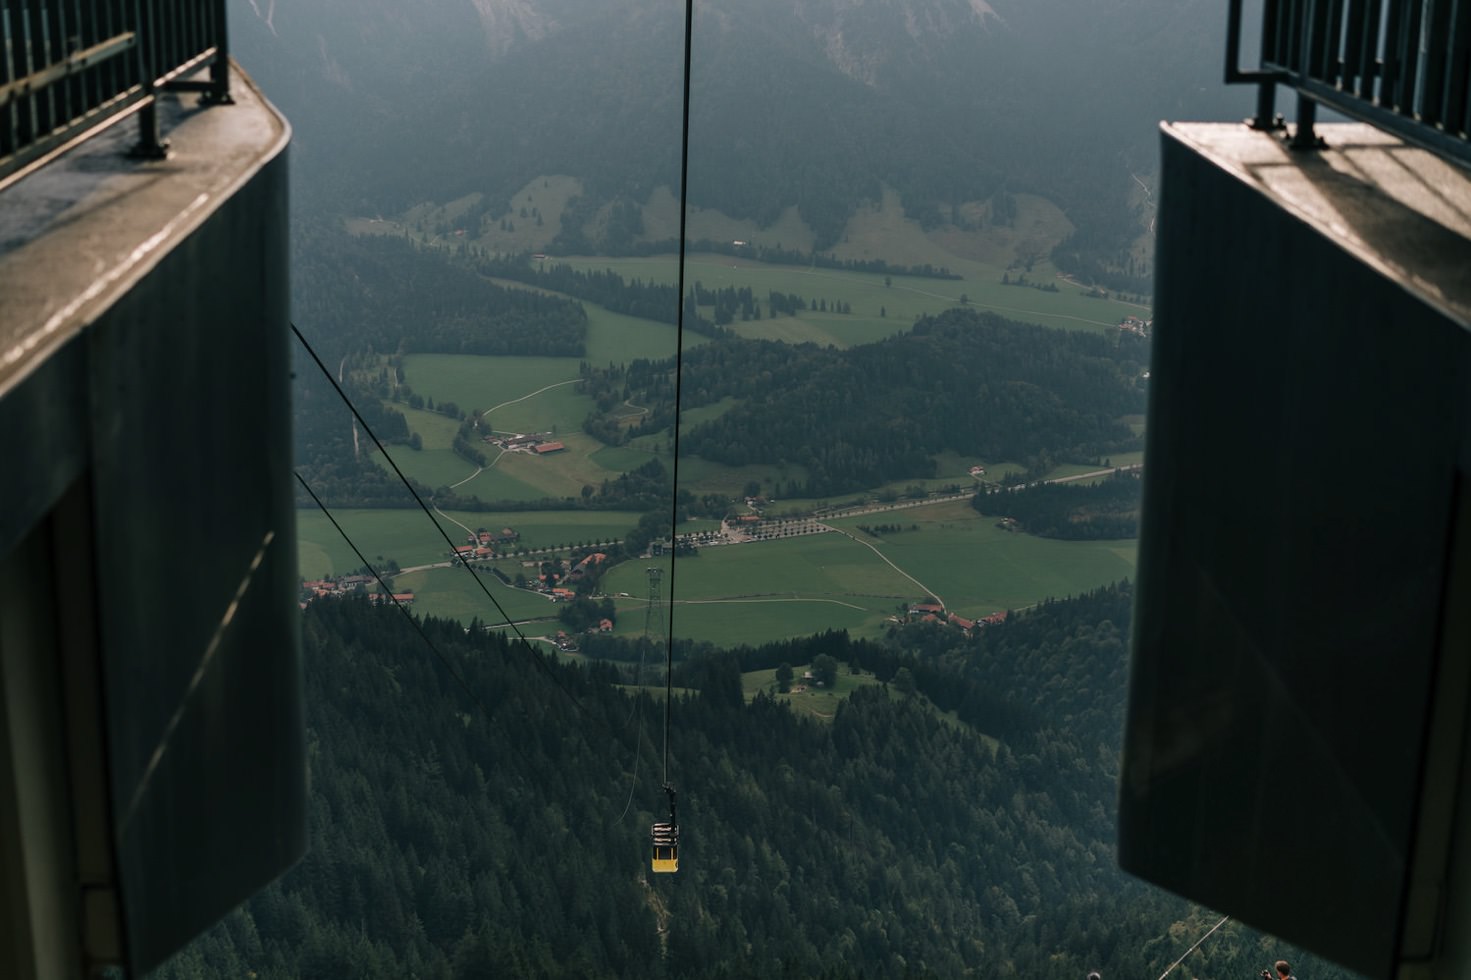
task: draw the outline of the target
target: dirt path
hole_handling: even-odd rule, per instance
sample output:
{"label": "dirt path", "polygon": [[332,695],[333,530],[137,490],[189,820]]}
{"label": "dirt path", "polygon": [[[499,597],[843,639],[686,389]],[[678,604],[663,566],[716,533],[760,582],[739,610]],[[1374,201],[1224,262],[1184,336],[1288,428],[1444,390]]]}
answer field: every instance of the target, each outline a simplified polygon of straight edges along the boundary
{"label": "dirt path", "polygon": [[943,598],[936,592],[926,586],[889,559],[875,546],[842,529],[825,525],[830,529],[847,537],[856,543],[868,548],[883,561],[900,574],[920,588],[923,594],[933,598],[943,608],[945,604]]}
{"label": "dirt path", "polygon": [[578,378],[551,384],[523,396],[503,402],[491,408],[483,410],[479,415],[482,419],[489,414],[501,408],[527,400],[539,394],[558,387],[577,383],[582,379]]}
{"label": "dirt path", "polygon": [[[359,432],[356,420],[356,416],[352,416],[350,420],[354,451],[354,459],[359,458],[360,454]],[[345,355],[339,365],[339,371],[337,380],[340,387],[343,382],[346,357]]]}
{"label": "dirt path", "polygon": [[474,535],[475,531],[451,517],[440,509],[437,505],[432,505],[435,512],[447,520],[464,530],[469,535]]}

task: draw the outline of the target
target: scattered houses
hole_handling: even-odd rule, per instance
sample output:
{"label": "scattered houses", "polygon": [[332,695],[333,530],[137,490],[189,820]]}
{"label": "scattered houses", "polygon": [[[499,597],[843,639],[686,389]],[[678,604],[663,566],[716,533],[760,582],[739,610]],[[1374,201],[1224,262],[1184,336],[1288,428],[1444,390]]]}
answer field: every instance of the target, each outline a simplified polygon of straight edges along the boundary
{"label": "scattered houses", "polygon": [[567,449],[563,442],[551,439],[549,433],[531,434],[492,434],[483,437],[484,441],[507,452],[522,452],[538,456],[543,456]]}
{"label": "scattered houses", "polygon": [[1119,325],[1118,329],[1123,332],[1130,333],[1142,337],[1148,336],[1152,326],[1152,320],[1146,320],[1130,315],[1126,315]]}
{"label": "scattered houses", "polygon": [[[301,581],[300,606],[304,609],[310,602],[325,599],[352,598],[364,598],[375,603],[389,601],[388,595],[380,591],[368,592],[369,583],[377,583],[372,576],[352,575]],[[411,591],[392,594],[393,599],[404,605],[411,604],[416,597]]]}
{"label": "scattered houses", "polygon": [[1004,623],[1008,616],[1007,611],[1001,611],[976,619],[967,618],[952,612],[947,612],[941,604],[930,602],[917,602],[906,606],[906,616],[902,619],[896,617],[893,622],[907,621],[943,624],[955,627],[968,635],[972,635],[977,630]]}

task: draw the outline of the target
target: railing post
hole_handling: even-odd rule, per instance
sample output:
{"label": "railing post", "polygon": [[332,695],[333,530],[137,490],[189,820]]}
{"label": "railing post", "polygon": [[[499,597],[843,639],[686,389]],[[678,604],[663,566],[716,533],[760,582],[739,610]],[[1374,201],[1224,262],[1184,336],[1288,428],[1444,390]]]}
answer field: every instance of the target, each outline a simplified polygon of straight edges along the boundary
{"label": "railing post", "polygon": [[1300,93],[1298,97],[1296,127],[1289,142],[1290,148],[1294,150],[1316,150],[1324,148],[1326,144],[1314,131],[1317,103],[1307,96]]}
{"label": "railing post", "polygon": [[143,10],[139,9],[137,20],[134,26],[138,33],[139,42],[135,47],[139,78],[143,94],[141,108],[138,113],[139,125],[139,139],[128,155],[136,159],[155,160],[166,158],[168,145],[161,137],[157,106],[156,72],[149,56],[150,48],[149,33],[154,25]]}
{"label": "railing post", "polygon": [[226,0],[212,0],[215,32],[214,44],[216,54],[210,68],[210,78],[211,86],[204,94],[202,99],[206,104],[219,105],[233,104],[234,100],[229,91],[230,59],[228,39]]}
{"label": "railing post", "polygon": [[145,97],[141,108],[138,113],[139,125],[139,139],[129,152],[130,156],[139,159],[163,159],[167,157],[168,143],[161,139],[157,108],[156,90],[150,80],[144,83]]}
{"label": "railing post", "polygon": [[1265,81],[1260,83],[1258,87],[1256,112],[1254,117],[1247,122],[1251,129],[1262,131],[1275,131],[1283,128],[1284,124],[1282,118],[1275,113],[1275,98],[1276,86],[1274,82]]}

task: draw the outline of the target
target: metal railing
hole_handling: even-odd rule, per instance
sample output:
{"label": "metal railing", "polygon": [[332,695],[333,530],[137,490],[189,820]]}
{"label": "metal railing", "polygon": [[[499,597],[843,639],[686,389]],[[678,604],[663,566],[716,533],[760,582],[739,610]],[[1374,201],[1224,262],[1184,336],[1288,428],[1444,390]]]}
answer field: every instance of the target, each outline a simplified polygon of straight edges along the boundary
{"label": "metal railing", "polygon": [[1298,91],[1298,127],[1292,143],[1300,148],[1319,145],[1313,129],[1318,103],[1446,155],[1471,164],[1471,0],[1262,0],[1261,51],[1260,68],[1243,71],[1239,62],[1243,0],[1230,0],[1226,73],[1227,83],[1252,83],[1260,85],[1255,127],[1267,129],[1282,127],[1274,108],[1275,84],[1287,84]]}
{"label": "metal railing", "polygon": [[[139,116],[140,138],[134,153],[146,157],[163,157],[167,146],[159,137],[155,92],[164,87],[202,91],[211,102],[230,102],[225,0],[0,0],[0,188],[64,148],[133,110]],[[207,66],[211,69],[207,82],[184,79]]]}

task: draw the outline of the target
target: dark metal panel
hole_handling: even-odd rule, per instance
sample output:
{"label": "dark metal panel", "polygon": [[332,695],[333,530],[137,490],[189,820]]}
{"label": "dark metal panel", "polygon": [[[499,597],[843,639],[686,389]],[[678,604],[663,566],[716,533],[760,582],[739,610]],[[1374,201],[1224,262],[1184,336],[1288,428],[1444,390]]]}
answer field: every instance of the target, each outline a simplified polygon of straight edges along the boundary
{"label": "dark metal panel", "polygon": [[108,570],[100,590],[116,833],[131,965],[145,971],[295,861],[304,849],[305,784],[290,450],[286,182],[285,155],[269,164],[175,249],[90,331],[98,566]]}
{"label": "dark metal panel", "polygon": [[5,480],[0,496],[0,555],[15,545],[44,515],[85,468],[88,449],[86,414],[85,346],[72,342],[48,359],[33,375],[0,400],[0,457],[8,471],[26,478]]}
{"label": "dark metal panel", "polygon": [[[1130,711],[1121,794],[1120,862],[1126,869],[1371,975],[1387,976],[1392,968],[1419,793],[1418,768],[1438,636],[1441,580],[1467,385],[1465,332],[1399,281],[1366,263],[1262,190],[1165,134],[1144,519],[1141,530]],[[1301,164],[1325,195],[1343,177],[1313,157]],[[1397,233],[1423,239],[1432,223],[1409,213]],[[1247,481],[1222,477],[1247,459],[1258,476]],[[1370,463],[1391,451],[1393,466]]]}

